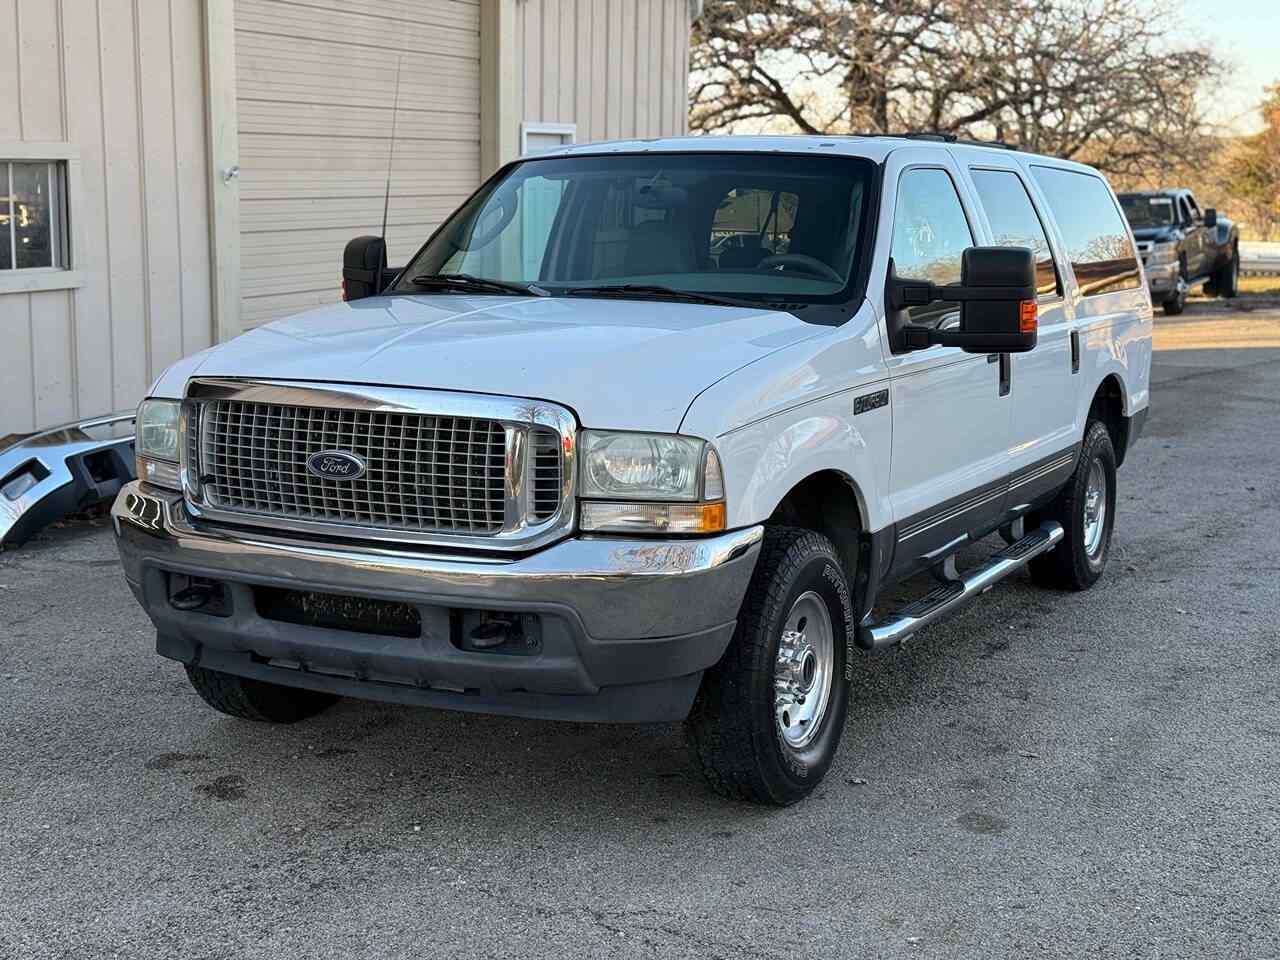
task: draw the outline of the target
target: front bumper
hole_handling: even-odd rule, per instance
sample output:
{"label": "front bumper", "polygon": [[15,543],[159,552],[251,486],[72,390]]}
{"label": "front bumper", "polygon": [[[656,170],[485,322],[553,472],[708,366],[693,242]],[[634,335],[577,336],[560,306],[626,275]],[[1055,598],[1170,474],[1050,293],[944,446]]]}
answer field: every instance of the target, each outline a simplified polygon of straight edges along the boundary
{"label": "front bumper", "polygon": [[[522,558],[483,558],[280,538],[238,528],[200,524],[187,514],[180,496],[136,481],[123,488],[111,511],[126,580],[156,626],[159,654],[228,673],[351,696],[489,713],[595,721],[664,721],[684,718],[704,670],[719,660],[730,638],[759,550],[763,529],[754,527],[700,540],[572,538]],[[422,635],[408,638],[284,622],[261,615],[255,588],[273,588],[404,603],[420,614]],[[541,642],[535,654],[516,656],[459,648],[450,624],[479,610],[538,616]],[[173,576],[206,578],[224,585],[227,602],[218,615],[172,605]]]}
{"label": "front bumper", "polygon": [[1177,262],[1154,266],[1146,266],[1146,271],[1149,289],[1153,297],[1158,295],[1163,296],[1176,292],[1178,286],[1179,272],[1179,266]]}

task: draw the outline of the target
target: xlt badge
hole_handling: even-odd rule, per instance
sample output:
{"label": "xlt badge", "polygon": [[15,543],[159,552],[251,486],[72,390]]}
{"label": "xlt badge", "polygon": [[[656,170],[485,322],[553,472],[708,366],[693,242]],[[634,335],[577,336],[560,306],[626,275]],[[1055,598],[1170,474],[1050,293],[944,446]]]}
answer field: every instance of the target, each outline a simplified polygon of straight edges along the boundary
{"label": "xlt badge", "polygon": [[877,392],[860,396],[855,399],[854,406],[854,416],[867,412],[889,405],[889,392],[887,388]]}

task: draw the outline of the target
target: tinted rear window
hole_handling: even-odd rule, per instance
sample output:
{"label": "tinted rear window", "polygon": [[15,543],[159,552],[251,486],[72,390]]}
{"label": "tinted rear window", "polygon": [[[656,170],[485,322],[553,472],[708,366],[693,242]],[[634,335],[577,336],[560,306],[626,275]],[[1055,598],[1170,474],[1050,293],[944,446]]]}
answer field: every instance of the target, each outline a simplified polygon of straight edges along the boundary
{"label": "tinted rear window", "polygon": [[1024,246],[1032,249],[1036,259],[1037,293],[1043,296],[1058,293],[1058,281],[1050,247],[1043,227],[1020,177],[1011,171],[972,169],[971,174],[992,230],[994,242],[1002,246]]}
{"label": "tinted rear window", "polygon": [[1141,280],[1136,254],[1127,234],[1124,221],[1104,181],[1093,175],[1056,168],[1033,166],[1033,176],[1044,193],[1064,240],[1066,252],[1083,295],[1094,295],[1139,287]]}

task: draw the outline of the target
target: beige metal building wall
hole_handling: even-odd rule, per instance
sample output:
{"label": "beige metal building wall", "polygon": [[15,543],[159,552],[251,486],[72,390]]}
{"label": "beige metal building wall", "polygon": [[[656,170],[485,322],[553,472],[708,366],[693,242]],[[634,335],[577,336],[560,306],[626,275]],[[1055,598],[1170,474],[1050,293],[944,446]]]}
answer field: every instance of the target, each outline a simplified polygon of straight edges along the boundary
{"label": "beige metal building wall", "polygon": [[235,28],[238,126],[239,132],[242,327],[246,328],[338,298],[342,247],[355,235],[379,232],[399,64],[400,80],[388,239],[390,259],[397,264],[410,255],[440,220],[476,188],[480,180],[479,0],[235,0]]}
{"label": "beige metal building wall", "polygon": [[52,161],[65,168],[71,261],[51,270],[0,270],[0,436],[134,405],[157,373],[174,360],[208,345],[212,334],[202,6],[181,0],[0,0],[0,161]]}
{"label": "beige metal building wall", "polygon": [[681,134],[686,128],[688,36],[692,6],[688,0],[235,0],[235,26],[242,329],[338,299],[341,250],[350,237],[379,230],[398,64],[401,78],[388,239],[391,265],[401,264],[496,165],[519,155],[521,124],[574,125],[577,141]]}
{"label": "beige metal building wall", "polygon": [[645,138],[685,134],[687,127],[687,70],[690,17],[690,0],[529,0],[514,7],[516,36],[509,68],[519,81],[519,104],[522,121],[575,124],[577,142],[634,137]]}

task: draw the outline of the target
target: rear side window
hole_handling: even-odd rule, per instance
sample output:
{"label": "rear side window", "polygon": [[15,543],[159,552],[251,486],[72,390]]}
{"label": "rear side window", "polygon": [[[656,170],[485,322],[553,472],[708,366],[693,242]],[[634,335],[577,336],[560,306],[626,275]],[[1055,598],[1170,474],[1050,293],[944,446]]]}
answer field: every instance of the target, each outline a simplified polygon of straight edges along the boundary
{"label": "rear side window", "polygon": [[[973,245],[973,238],[962,206],[951,178],[944,170],[933,168],[915,168],[905,171],[900,180],[891,251],[896,275],[902,279],[927,280],[939,285],[959,282],[961,278],[961,260],[963,251]],[[958,304],[942,301],[909,307],[908,314],[912,322],[940,326],[958,318]]]}
{"label": "rear side window", "polygon": [[1020,177],[1012,171],[972,169],[971,175],[992,229],[995,245],[1029,247],[1035,255],[1037,291],[1040,296],[1059,294],[1057,274],[1045,231]]}
{"label": "rear side window", "polygon": [[1082,293],[1087,296],[1137,288],[1141,283],[1137,258],[1120,213],[1104,181],[1093,175],[1055,168],[1033,166],[1033,175],[1044,194],[1064,240],[1067,256]]}

